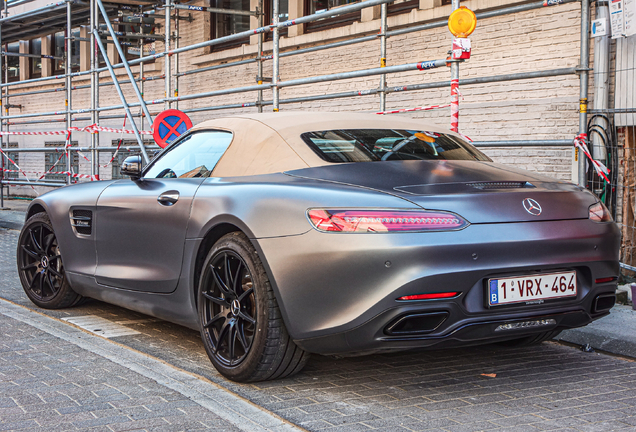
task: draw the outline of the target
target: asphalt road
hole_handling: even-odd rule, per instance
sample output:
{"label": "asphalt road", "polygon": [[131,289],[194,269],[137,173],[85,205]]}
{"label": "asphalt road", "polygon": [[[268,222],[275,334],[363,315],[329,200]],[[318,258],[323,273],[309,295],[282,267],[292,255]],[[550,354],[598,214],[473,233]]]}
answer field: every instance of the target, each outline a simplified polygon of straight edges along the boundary
{"label": "asphalt road", "polygon": [[284,380],[244,385],[226,381],[210,365],[197,332],[94,300],[75,308],[56,311],[42,311],[30,303],[20,287],[15,268],[16,226],[23,203],[9,203],[15,210],[0,210],[0,298],[8,301],[0,301],[0,430],[26,429],[53,430],[190,430],[195,429],[240,430],[274,430],[349,431],[475,431],[486,430],[519,431],[561,430],[591,431],[636,430],[636,361],[630,358],[583,352],[576,347],[550,342],[536,347],[509,349],[493,346],[437,351],[410,352],[340,359],[315,355],[302,373]]}

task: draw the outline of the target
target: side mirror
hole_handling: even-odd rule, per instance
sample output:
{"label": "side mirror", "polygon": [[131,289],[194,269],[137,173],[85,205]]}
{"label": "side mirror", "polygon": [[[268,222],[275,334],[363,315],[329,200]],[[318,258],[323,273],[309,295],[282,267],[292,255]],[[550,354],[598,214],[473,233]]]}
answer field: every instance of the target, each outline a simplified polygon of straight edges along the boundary
{"label": "side mirror", "polygon": [[122,163],[120,169],[120,174],[124,176],[129,176],[133,180],[137,180],[141,177],[142,165],[141,155],[134,155],[126,158]]}

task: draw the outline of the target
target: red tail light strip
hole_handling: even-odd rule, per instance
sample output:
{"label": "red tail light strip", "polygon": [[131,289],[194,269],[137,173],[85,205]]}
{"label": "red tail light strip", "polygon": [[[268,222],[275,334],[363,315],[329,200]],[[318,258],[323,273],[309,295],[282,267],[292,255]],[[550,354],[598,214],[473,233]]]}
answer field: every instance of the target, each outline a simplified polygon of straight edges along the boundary
{"label": "red tail light strip", "polygon": [[426,300],[439,299],[452,298],[458,296],[462,292],[443,292],[441,293],[432,293],[404,296],[397,299],[402,301],[407,300]]}
{"label": "red tail light strip", "polygon": [[600,284],[614,281],[618,280],[618,277],[606,277],[604,278],[599,278],[595,280],[596,285],[597,284]]}
{"label": "red tail light strip", "polygon": [[346,210],[310,209],[306,213],[312,225],[320,231],[333,232],[404,232],[457,230],[467,226],[468,222],[453,213],[433,211],[387,210]]}

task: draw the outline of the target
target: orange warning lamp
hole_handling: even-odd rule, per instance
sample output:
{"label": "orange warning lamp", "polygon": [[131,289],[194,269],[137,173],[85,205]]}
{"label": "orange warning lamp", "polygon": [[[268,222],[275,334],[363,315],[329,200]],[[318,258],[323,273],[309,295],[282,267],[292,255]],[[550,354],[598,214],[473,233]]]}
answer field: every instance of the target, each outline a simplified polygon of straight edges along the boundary
{"label": "orange warning lamp", "polygon": [[476,28],[476,16],[473,11],[464,6],[462,6],[450,14],[448,21],[448,26],[450,31],[455,37],[462,38],[468,37]]}

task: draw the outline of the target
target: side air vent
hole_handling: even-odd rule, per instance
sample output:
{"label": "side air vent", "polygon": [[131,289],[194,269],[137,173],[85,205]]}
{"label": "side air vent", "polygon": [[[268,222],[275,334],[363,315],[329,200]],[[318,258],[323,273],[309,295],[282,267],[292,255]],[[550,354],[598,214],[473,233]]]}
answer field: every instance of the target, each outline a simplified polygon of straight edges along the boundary
{"label": "side air vent", "polygon": [[534,188],[535,186],[530,183],[526,182],[479,182],[475,183],[468,183],[468,185],[481,190],[511,189],[526,188]]}
{"label": "side air vent", "polygon": [[92,231],[92,211],[88,210],[72,210],[71,224],[77,233],[83,235],[91,235]]}

